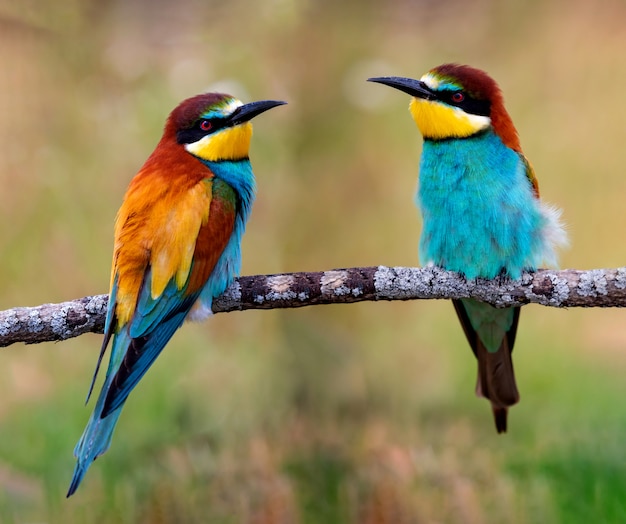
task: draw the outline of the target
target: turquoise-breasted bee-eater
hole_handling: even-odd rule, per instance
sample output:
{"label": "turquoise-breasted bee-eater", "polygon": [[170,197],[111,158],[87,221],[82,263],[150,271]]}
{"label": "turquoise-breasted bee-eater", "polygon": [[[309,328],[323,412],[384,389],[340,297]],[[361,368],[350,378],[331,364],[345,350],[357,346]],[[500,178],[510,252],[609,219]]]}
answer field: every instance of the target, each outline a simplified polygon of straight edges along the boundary
{"label": "turquoise-breasted bee-eater", "polygon": [[[419,247],[420,263],[434,265],[463,274],[469,279],[505,276],[518,280],[524,270],[533,271],[543,262],[556,264],[555,248],[566,243],[566,235],[559,221],[560,211],[541,202],[536,178],[532,167],[522,152],[518,134],[505,107],[502,94],[496,82],[483,71],[466,65],[445,64],[432,69],[418,80],[396,77],[381,77],[368,79],[398,89],[412,96],[409,109],[424,139],[416,201],[424,220]],[[519,401],[511,357],[520,313],[520,308],[499,309],[472,299],[456,299],[453,303],[468,341],[478,361],[477,395],[491,400],[497,433],[506,432],[508,407]]]}
{"label": "turquoise-breasted bee-eater", "polygon": [[90,419],[74,451],[77,462],[67,497],[74,493],[92,462],[109,448],[112,434],[127,397],[185,319],[202,320],[211,314],[212,300],[221,294],[239,273],[241,264],[240,243],[255,195],[255,181],[248,155],[252,131],[251,118],[285,102],[261,101],[245,104],[228,94],[206,93],[187,99],[174,109],[167,120],[161,140],[129,186],[116,219],[114,248],[108,309],[105,323],[103,343],[88,397],[91,393],[103,356],[110,341],[112,346],[106,377]]}

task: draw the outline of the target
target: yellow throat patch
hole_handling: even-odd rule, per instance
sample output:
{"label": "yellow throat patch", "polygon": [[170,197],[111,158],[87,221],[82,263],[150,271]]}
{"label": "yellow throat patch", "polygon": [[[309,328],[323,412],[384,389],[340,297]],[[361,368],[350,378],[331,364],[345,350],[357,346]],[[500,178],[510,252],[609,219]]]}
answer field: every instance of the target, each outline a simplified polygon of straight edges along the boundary
{"label": "yellow throat patch", "polygon": [[212,162],[227,160],[240,160],[248,157],[252,132],[252,125],[249,121],[242,124],[220,130],[215,133],[206,136],[196,142],[185,145],[186,150],[194,155],[207,161]]}
{"label": "yellow throat patch", "polygon": [[457,108],[451,107],[439,102],[416,98],[412,98],[409,109],[423,137],[429,139],[461,138],[470,136],[489,127],[491,121],[489,117],[469,114]]}

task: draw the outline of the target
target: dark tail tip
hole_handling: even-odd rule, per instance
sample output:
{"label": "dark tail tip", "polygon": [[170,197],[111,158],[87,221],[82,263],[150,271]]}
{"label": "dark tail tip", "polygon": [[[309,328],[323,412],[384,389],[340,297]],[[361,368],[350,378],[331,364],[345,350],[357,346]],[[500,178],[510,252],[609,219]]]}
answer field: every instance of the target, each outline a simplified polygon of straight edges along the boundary
{"label": "dark tail tip", "polygon": [[66,495],[66,498],[68,498],[72,496],[75,492],[78,486],[73,483],[70,486]]}
{"label": "dark tail tip", "polygon": [[508,409],[505,407],[492,407],[496,429],[499,434],[506,433],[507,429],[507,417]]}
{"label": "dark tail tip", "polygon": [[74,494],[78,487],[81,482],[85,472],[85,470],[77,464],[72,480],[65,498],[68,498]]}

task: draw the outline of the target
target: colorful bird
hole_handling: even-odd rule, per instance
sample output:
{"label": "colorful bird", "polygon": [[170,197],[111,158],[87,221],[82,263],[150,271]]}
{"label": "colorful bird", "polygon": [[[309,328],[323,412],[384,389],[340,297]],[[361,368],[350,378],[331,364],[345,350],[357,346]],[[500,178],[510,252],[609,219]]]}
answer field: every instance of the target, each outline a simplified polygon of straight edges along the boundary
{"label": "colorful bird", "polygon": [[187,99],[174,109],[167,120],[162,138],[154,151],[131,182],[117,216],[109,302],[104,331],[104,339],[87,400],[91,394],[103,356],[112,338],[112,349],[106,377],[91,417],[74,451],[77,462],[67,497],[74,493],[92,462],[109,448],[112,434],[127,397],[155,360],[174,333],[187,320],[202,320],[211,314],[212,300],[223,292],[239,273],[241,264],[240,243],[255,195],[255,180],[248,156],[252,130],[251,119],[261,113],[286,102],[262,101],[244,104],[228,94],[206,93]]}
{"label": "colorful bird", "polygon": [[[465,65],[445,64],[432,69],[419,80],[396,77],[381,77],[368,80],[396,88],[412,96],[409,109],[424,139],[416,201],[423,217],[423,229],[420,241],[420,263],[434,265],[463,274],[469,279],[505,276],[518,280],[524,270],[533,271],[543,262],[556,264],[555,248],[566,243],[566,236],[560,221],[560,211],[541,202],[536,178],[532,167],[522,152],[517,132],[505,107],[502,94],[496,82],[483,71]],[[506,432],[508,407],[519,401],[511,357],[520,313],[520,308],[499,309],[472,299],[456,299],[453,303],[468,341],[478,361],[477,395],[491,400],[497,433]]]}

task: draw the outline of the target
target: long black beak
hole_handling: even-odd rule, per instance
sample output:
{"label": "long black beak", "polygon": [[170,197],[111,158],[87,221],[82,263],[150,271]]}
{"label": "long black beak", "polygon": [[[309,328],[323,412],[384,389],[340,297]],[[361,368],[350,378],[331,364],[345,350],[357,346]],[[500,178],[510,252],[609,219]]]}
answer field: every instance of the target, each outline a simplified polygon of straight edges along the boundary
{"label": "long black beak", "polygon": [[237,108],[229,117],[229,124],[233,126],[241,124],[250,120],[256,116],[272,108],[287,104],[283,101],[263,100],[245,104]]}
{"label": "long black beak", "polygon": [[434,92],[422,81],[403,77],[376,77],[374,78],[369,78],[368,81],[383,84],[397,89],[409,94],[411,96],[428,100],[434,100],[436,97]]}

